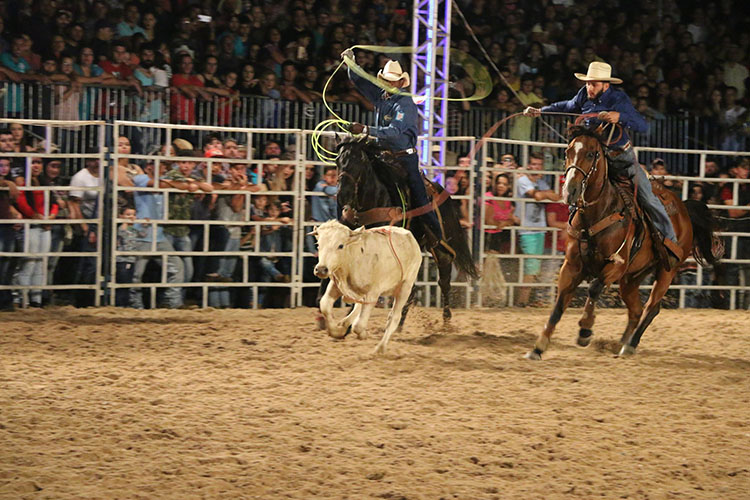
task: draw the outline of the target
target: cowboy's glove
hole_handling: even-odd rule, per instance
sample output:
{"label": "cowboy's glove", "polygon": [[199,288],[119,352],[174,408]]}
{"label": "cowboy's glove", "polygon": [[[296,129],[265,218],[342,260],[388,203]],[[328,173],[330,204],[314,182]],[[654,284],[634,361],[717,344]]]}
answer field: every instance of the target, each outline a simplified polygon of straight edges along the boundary
{"label": "cowboy's glove", "polygon": [[356,135],[364,133],[367,129],[368,128],[364,125],[356,122],[352,122],[347,126],[348,130],[351,134]]}
{"label": "cowboy's glove", "polygon": [[349,49],[344,50],[341,54],[341,58],[343,59],[347,57],[353,60],[354,61],[355,60],[355,56],[353,50],[349,48]]}
{"label": "cowboy's glove", "polygon": [[539,108],[535,108],[531,106],[529,106],[524,110],[523,114],[526,116],[535,117],[537,117],[541,115],[541,111]]}
{"label": "cowboy's glove", "polygon": [[608,111],[603,111],[598,114],[598,119],[607,123],[618,123],[620,118],[620,113],[615,111],[606,112]]}

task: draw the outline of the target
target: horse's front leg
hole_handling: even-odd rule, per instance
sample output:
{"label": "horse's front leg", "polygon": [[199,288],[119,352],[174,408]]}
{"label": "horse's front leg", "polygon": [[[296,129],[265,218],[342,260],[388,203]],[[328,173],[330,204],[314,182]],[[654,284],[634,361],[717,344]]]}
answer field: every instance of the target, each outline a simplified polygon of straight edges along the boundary
{"label": "horse's front leg", "polygon": [[579,332],[577,342],[579,346],[585,347],[590,344],[593,334],[592,328],[595,321],[595,309],[596,303],[605,287],[604,282],[597,278],[592,281],[589,285],[588,296],[584,307],[584,311],[579,323]]}
{"label": "horse's front leg", "polygon": [[579,265],[574,267],[567,259],[563,264],[559,274],[558,283],[558,295],[556,303],[550,316],[535,344],[534,348],[526,354],[526,358],[532,360],[541,360],[541,356],[548,347],[550,342],[550,338],[569,303],[577,286],[579,285],[583,278],[583,272]]}

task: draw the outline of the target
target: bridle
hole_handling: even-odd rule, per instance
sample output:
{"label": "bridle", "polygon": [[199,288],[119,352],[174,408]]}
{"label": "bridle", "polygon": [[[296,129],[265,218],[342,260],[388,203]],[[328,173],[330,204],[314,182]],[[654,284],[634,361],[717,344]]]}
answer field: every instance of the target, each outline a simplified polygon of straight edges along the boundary
{"label": "bridle", "polygon": [[585,171],[577,165],[573,164],[566,168],[564,175],[565,179],[570,170],[574,170],[581,173],[583,177],[581,185],[581,192],[575,206],[578,208],[584,208],[596,204],[599,200],[599,198],[589,202],[585,200],[585,194],[589,177],[597,171],[598,163],[601,153],[601,147],[594,153],[594,157],[592,163],[592,167],[587,171]]}

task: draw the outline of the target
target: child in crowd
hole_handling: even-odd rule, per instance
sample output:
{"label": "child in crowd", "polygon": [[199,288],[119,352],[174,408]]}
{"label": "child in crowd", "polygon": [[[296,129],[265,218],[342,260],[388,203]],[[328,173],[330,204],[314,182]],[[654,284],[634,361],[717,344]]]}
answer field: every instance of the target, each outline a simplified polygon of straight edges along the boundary
{"label": "child in crowd", "polygon": [[[132,222],[136,217],[136,211],[134,207],[127,205],[121,208],[120,218],[129,220],[131,222],[124,222],[119,225],[117,233],[117,252],[135,252],[136,238],[145,236],[135,228]],[[128,284],[133,282],[134,267],[136,256],[132,255],[118,255],[116,258],[116,284]],[[127,307],[129,304],[129,298],[130,290],[127,288],[118,288],[116,291],[115,305],[119,307]]]}

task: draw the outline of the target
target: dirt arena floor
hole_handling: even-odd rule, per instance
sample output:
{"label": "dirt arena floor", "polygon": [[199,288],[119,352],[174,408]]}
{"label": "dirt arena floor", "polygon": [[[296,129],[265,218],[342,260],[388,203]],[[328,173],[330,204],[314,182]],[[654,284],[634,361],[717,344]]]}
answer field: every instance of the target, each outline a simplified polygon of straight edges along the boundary
{"label": "dirt arena floor", "polygon": [[623,310],[600,311],[595,330],[596,340],[586,350],[573,346],[579,310],[568,311],[543,363],[522,360],[546,317],[547,310],[456,310],[451,329],[443,330],[439,310],[414,309],[404,333],[395,335],[388,356],[371,356],[387,313],[379,309],[372,319],[369,339],[334,341],[314,329],[311,309],[248,311],[137,311],[108,308],[91,310],[57,309],[16,312],[0,316],[0,498],[59,499],[119,498],[296,499],[514,499],[663,498],[750,499],[750,313],[746,311],[664,310],[647,333],[635,358],[618,360],[612,355],[625,322]]}

